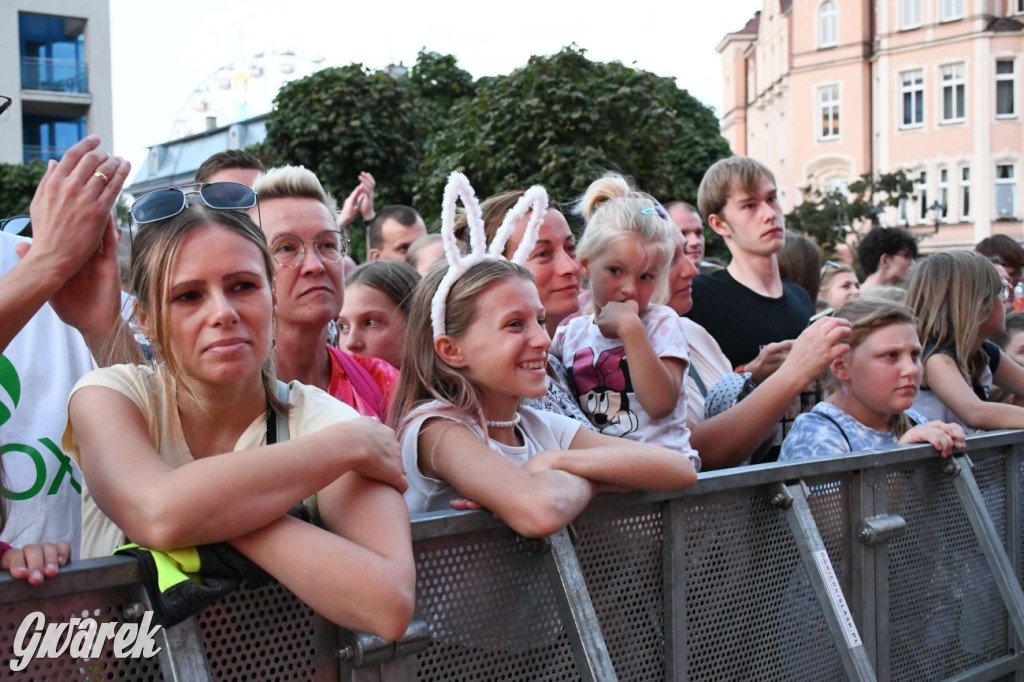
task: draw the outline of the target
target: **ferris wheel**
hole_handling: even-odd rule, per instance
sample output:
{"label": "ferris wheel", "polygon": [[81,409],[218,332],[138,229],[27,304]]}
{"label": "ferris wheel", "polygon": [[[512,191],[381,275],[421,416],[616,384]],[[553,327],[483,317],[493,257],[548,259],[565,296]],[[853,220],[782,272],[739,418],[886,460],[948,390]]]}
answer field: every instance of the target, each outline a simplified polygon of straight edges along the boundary
{"label": "ferris wheel", "polygon": [[267,113],[271,110],[274,98],[284,83],[307,76],[325,67],[325,57],[287,50],[262,52],[238,58],[216,69],[191,93],[179,112],[173,124],[169,139],[177,139]]}

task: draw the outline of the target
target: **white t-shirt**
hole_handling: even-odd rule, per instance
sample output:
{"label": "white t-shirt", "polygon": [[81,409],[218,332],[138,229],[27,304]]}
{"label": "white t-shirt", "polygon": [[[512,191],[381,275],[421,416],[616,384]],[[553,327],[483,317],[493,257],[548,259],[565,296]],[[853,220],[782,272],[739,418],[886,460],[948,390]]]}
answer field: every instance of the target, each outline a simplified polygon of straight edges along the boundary
{"label": "white t-shirt", "polygon": [[[416,409],[413,419],[403,433],[401,444],[402,457],[406,468],[409,487],[403,495],[411,513],[449,509],[449,502],[460,497],[457,490],[445,481],[425,476],[419,469],[418,440],[421,427],[426,420],[437,417],[451,419],[451,413],[444,410],[445,405],[437,401],[432,401]],[[516,429],[524,443],[522,446],[511,446],[489,439],[486,444],[493,450],[521,467],[530,457],[543,450],[567,450],[581,425],[578,421],[562,415],[521,406],[518,410],[522,420]],[[461,422],[465,425],[483,440],[483,433],[479,425]]]}
{"label": "white t-shirt", "polygon": [[[569,380],[583,412],[600,431],[605,434],[659,445],[687,455],[699,471],[699,457],[690,445],[687,418],[686,381],[681,381],[680,398],[671,414],[656,420],[646,413],[636,396],[629,372],[628,358],[621,340],[603,336],[592,314],[575,317],[557,330],[550,352],[558,357],[569,371]],[[667,306],[652,305],[640,316],[646,335],[657,357],[679,359],[688,367],[688,348],[682,321],[676,312]]]}
{"label": "white t-shirt", "polygon": [[[128,365],[116,365],[89,373],[76,384],[71,394],[86,386],[101,386],[113,389],[130,399],[140,410],[146,422],[151,442],[167,464],[176,468],[194,461],[183,432],[178,411],[176,383],[163,364],[156,367]],[[338,422],[360,417],[355,410],[317,388],[291,381],[289,399],[291,407],[288,418],[290,438],[297,438]],[[108,556],[125,541],[124,533],[100,510],[83,481],[82,518],[82,558]],[[263,415],[252,422],[235,444],[235,451],[266,445],[267,416]],[[63,439],[64,448],[81,464],[77,440],[69,421]]]}
{"label": "white t-shirt", "polygon": [[[66,419],[66,401],[71,388],[80,377],[95,367],[90,351],[78,331],[63,323],[48,304],[44,304],[15,337],[0,357],[0,452],[5,476],[9,517],[0,538],[16,547],[31,543],[68,541],[74,558],[79,558],[82,477],[77,465],[59,448]],[[19,260],[13,245],[30,240],[0,232],[0,277],[7,275]]]}
{"label": "white t-shirt", "polygon": [[[729,361],[715,339],[701,325],[683,316],[682,321],[689,352],[690,367],[685,376],[685,392],[687,407],[687,423],[691,428],[705,420],[705,393],[723,377],[733,372]],[[690,371],[692,369],[696,371],[704,385],[706,391],[701,391]]]}

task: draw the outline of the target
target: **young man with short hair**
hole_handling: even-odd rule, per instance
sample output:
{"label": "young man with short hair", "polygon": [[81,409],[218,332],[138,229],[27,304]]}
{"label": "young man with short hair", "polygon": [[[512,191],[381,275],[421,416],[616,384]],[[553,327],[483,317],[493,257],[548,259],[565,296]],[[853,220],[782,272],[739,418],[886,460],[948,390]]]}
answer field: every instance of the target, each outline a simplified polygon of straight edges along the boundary
{"label": "young man with short hair", "polygon": [[908,231],[898,228],[883,228],[879,227],[872,230],[862,239],[858,248],[858,255],[865,279],[860,288],[862,292],[876,286],[899,285],[907,278],[908,272],[918,253],[916,240]]}
{"label": "young man with short hair", "polygon": [[734,367],[751,372],[755,381],[761,381],[778,368],[796,337],[803,331],[816,309],[806,292],[797,285],[781,279],[777,257],[785,238],[784,219],[773,174],[764,165],[749,157],[734,156],[717,162],[706,172],[698,191],[698,206],[710,228],[723,238],[732,256],[731,262],[726,269],[693,279],[693,307],[688,316],[706,329],[716,339]]}

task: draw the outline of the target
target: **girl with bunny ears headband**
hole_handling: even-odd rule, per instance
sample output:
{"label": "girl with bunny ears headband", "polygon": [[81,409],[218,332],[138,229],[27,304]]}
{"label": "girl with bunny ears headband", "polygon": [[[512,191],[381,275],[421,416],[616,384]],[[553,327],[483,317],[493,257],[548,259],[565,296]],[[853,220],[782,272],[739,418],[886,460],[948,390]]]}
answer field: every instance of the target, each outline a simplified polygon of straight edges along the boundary
{"label": "girl with bunny ears headband", "polygon": [[[694,483],[696,474],[689,460],[668,449],[611,438],[583,429],[576,420],[522,406],[522,398],[542,395],[546,389],[546,362],[550,340],[544,325],[544,313],[531,274],[517,262],[526,259],[546,209],[546,192],[535,187],[510,211],[488,250],[474,192],[465,177],[454,172],[446,190],[442,215],[442,233],[448,263],[435,266],[416,289],[408,322],[401,377],[392,403],[391,422],[398,432],[410,484],[405,498],[412,512],[450,508],[467,509],[486,507],[524,536],[548,535],[570,522],[604,484],[614,489],[678,490]],[[461,196],[472,226],[469,254],[459,253],[453,232],[456,203]],[[528,212],[532,213],[526,235],[510,262],[500,256],[514,227]]]}

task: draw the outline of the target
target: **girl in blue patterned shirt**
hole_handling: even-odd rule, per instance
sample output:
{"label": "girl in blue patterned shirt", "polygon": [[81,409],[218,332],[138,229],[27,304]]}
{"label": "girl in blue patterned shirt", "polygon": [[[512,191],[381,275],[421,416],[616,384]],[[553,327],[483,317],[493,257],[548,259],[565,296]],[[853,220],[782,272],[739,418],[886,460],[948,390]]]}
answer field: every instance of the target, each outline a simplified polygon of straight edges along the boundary
{"label": "girl in blue patterned shirt", "polygon": [[918,393],[922,377],[921,348],[912,311],[902,304],[864,298],[848,301],[837,314],[852,323],[850,350],[831,364],[831,392],[827,401],[817,404],[811,412],[798,416],[782,447],[780,461],[806,459],[866,449],[887,449],[910,443],[931,443],[945,458],[954,450],[966,447],[964,430],[959,426],[936,421],[928,422],[911,408]]}

